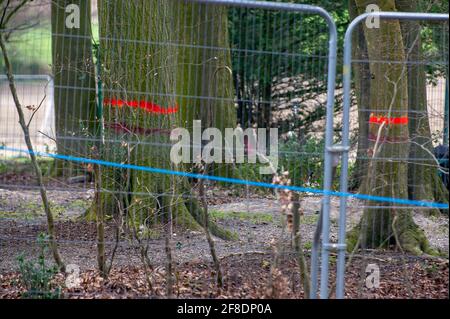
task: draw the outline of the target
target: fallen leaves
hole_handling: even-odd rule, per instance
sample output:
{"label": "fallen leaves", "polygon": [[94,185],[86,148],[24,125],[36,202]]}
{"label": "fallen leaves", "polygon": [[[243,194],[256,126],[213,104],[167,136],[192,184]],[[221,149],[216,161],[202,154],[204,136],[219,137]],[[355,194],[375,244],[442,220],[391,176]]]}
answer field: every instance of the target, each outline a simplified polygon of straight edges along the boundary
{"label": "fallen leaves", "polygon": [[[242,254],[221,259],[224,276],[224,289],[218,289],[215,284],[212,264],[196,261],[181,264],[176,268],[174,294],[174,298],[300,298],[304,297],[299,281],[298,268],[294,256],[284,256],[279,268],[272,271],[268,265],[270,259],[269,255],[255,254]],[[369,289],[364,286],[364,278],[361,278],[361,268],[366,264],[363,259],[356,259],[348,269],[346,275],[346,298],[448,298],[449,275],[448,270],[448,261],[436,260],[415,257],[405,260],[398,258],[390,258],[384,263],[380,262],[380,287],[376,289]],[[125,266],[113,268],[108,279],[103,279],[96,270],[85,270],[80,273],[80,283],[79,287],[69,289],[64,287],[65,277],[62,273],[54,277],[54,282],[62,287],[62,291],[65,298],[109,299],[120,298],[165,298],[165,268],[157,267],[150,274],[153,284],[153,293],[149,289],[143,268],[139,266]],[[0,298],[19,298],[24,291],[17,273],[0,274]],[[330,283],[334,282],[334,270],[330,269]],[[271,279],[275,285],[268,285]]]}

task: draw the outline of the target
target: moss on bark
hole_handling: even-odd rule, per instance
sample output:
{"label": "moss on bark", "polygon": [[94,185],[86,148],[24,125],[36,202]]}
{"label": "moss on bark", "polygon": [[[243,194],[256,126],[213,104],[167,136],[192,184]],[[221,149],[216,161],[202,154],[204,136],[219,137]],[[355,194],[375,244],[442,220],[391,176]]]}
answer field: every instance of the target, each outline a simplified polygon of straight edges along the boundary
{"label": "moss on bark", "polygon": [[[231,74],[221,72],[229,63],[229,53],[225,50],[198,49],[194,39],[186,38],[186,34],[197,34],[195,30],[207,33],[205,46],[226,48],[227,39],[226,26],[226,9],[207,6],[209,10],[179,1],[150,1],[100,0],[99,7],[101,45],[103,94],[106,100],[118,100],[135,102],[136,106],[108,104],[104,106],[105,138],[101,157],[109,161],[170,170],[186,170],[182,164],[176,166],[171,163],[170,150],[172,143],[169,137],[171,129],[181,126],[188,128],[192,119],[214,118],[223,125],[227,125],[233,114],[233,104],[225,98],[233,95]],[[151,224],[163,221],[165,212],[171,210],[174,222],[192,229],[201,229],[203,211],[194,198],[183,195],[193,193],[185,177],[105,167],[101,169],[102,191],[99,199],[105,209],[105,214],[126,213],[136,222]],[[210,223],[211,233],[224,239],[234,239],[233,234],[220,228],[216,223]],[[163,109],[178,109],[172,113],[160,113],[138,107],[143,103],[157,105]],[[188,21],[185,25],[177,27],[177,21]],[[185,98],[189,95],[198,99]]]}

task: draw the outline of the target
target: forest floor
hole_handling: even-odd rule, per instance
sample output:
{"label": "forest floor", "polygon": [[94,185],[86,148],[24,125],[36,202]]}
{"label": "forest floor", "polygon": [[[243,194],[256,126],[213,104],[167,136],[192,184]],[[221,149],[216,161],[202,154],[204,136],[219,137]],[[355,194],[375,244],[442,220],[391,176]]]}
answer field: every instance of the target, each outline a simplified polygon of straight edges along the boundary
{"label": "forest floor", "polygon": [[[218,291],[213,279],[209,247],[203,232],[186,230],[180,225],[175,225],[172,240],[173,258],[177,275],[175,292],[178,297],[224,297],[246,298],[267,297],[300,298],[304,295],[299,280],[298,267],[290,245],[289,234],[283,231],[279,204],[273,195],[251,193],[243,189],[225,190],[211,187],[208,192],[210,217],[221,226],[234,232],[239,238],[233,242],[214,238],[225,279],[225,287]],[[117,246],[111,274],[108,280],[103,280],[96,271],[96,224],[79,219],[90,203],[93,195],[91,189],[78,191],[67,191],[51,190],[49,196],[56,219],[56,230],[60,252],[66,264],[73,264],[80,268],[82,281],[80,289],[62,289],[67,298],[126,297],[164,297],[164,264],[166,260],[163,229],[153,229],[147,241],[150,260],[154,268],[152,272],[153,291],[149,290],[140,257],[140,246],[126,235],[116,244],[113,220],[106,223],[106,246],[108,255]],[[440,250],[442,257],[404,255],[398,251],[360,251],[354,256],[346,272],[347,298],[448,298],[448,216],[428,216],[422,211],[416,211],[413,218],[424,230],[432,246]],[[0,189],[0,298],[14,298],[19,296],[23,289],[17,280],[19,275],[17,257],[21,252],[28,258],[36,257],[39,251],[36,239],[39,233],[46,231],[46,223],[38,192],[33,190]],[[308,260],[320,206],[320,196],[307,196],[302,198],[301,206],[303,210],[301,233]],[[380,269],[380,286],[377,290],[365,288],[366,265],[375,263]],[[347,229],[351,229],[358,221],[361,215],[361,203],[351,198],[349,202]],[[336,241],[337,227],[338,198],[331,201],[331,238]],[[280,256],[280,273],[271,275],[270,269],[276,253]],[[334,269],[336,256],[332,253],[331,260],[330,283],[334,282]],[[59,274],[55,280],[63,285],[64,278]],[[276,287],[269,288],[272,276]]]}

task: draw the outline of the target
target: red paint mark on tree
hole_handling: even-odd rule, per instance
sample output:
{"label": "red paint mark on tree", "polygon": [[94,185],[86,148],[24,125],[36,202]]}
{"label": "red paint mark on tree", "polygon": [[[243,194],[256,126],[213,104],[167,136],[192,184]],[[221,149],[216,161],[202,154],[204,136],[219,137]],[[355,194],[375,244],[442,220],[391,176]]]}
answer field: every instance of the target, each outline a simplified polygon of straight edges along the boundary
{"label": "red paint mark on tree", "polygon": [[126,106],[134,108],[139,108],[145,110],[146,112],[158,114],[172,114],[178,112],[178,105],[172,106],[174,107],[169,107],[165,108],[154,103],[142,100],[140,101],[126,101],[119,99],[104,99],[103,104],[105,105],[109,105],[117,107],[121,107]]}
{"label": "red paint mark on tree", "polygon": [[393,117],[375,116],[373,114],[370,116],[369,123],[374,124],[381,124],[385,123],[391,125],[407,125],[408,123],[408,118],[407,116],[401,117]]}

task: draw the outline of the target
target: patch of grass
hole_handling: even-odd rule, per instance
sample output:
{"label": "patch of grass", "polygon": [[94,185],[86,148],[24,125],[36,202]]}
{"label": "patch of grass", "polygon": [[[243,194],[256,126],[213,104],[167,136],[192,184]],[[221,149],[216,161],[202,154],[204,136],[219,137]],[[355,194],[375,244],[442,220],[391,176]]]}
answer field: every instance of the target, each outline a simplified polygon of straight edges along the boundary
{"label": "patch of grass", "polygon": [[81,210],[85,210],[89,208],[91,204],[91,201],[84,200],[80,199],[77,199],[75,200],[69,204],[68,209],[74,210],[77,209]]}
{"label": "patch of grass", "polygon": [[[61,205],[57,204],[51,204],[51,208],[52,214],[56,217],[60,217],[66,212],[67,208]],[[43,211],[42,213],[44,213]]]}
{"label": "patch of grass", "polygon": [[8,167],[6,163],[4,162],[6,161],[1,161],[0,164],[0,174],[3,174],[7,172],[8,171]]}
{"label": "patch of grass", "polygon": [[[44,210],[40,202],[34,202],[30,201],[21,203],[19,207],[14,211],[0,211],[0,218],[10,218],[28,220],[36,218],[36,217],[45,216]],[[66,207],[56,204],[51,204],[51,208],[52,212],[55,217],[59,217],[66,211]]]}
{"label": "patch of grass", "polygon": [[436,264],[433,264],[426,266],[425,269],[426,270],[428,274],[433,275],[437,274],[440,270],[438,266]]}
{"label": "patch of grass", "polygon": [[240,212],[233,212],[215,211],[211,211],[210,213],[210,217],[215,220],[222,219],[222,220],[227,219],[236,219],[244,221],[249,221],[256,224],[269,223],[273,222],[273,217],[271,214],[265,213]]}
{"label": "patch of grass", "polygon": [[330,264],[336,264],[337,259],[336,256],[332,255],[331,256],[330,254],[329,259]]}
{"label": "patch of grass", "polygon": [[40,234],[38,238],[38,244],[40,248],[40,252],[38,258],[35,260],[26,260],[24,253],[20,254],[17,259],[19,265],[20,279],[23,285],[26,289],[26,292],[22,294],[22,298],[39,299],[56,299],[61,297],[61,288],[55,286],[52,282],[53,277],[58,273],[57,266],[48,266],[45,258],[48,247],[47,241],[48,237],[44,234]]}
{"label": "patch of grass", "polygon": [[160,239],[162,236],[161,230],[152,228],[147,227],[146,226],[144,230],[143,228],[143,232],[142,236],[143,238],[152,239]]}
{"label": "patch of grass", "polygon": [[43,216],[44,215],[44,211],[42,206],[41,203],[32,202],[30,201],[31,202],[26,202],[22,203],[14,213],[16,214],[17,218],[25,219],[26,220],[35,218],[39,216]]}
{"label": "patch of grass", "polygon": [[[17,157],[6,160],[0,161],[0,174],[11,173],[17,174],[21,174],[25,172],[30,172],[34,173],[32,166],[31,161],[28,157]],[[48,175],[51,171],[54,165],[54,160],[50,158],[39,158],[37,161],[41,169],[43,176]]]}
{"label": "patch of grass", "polygon": [[23,218],[23,214],[13,211],[0,211],[0,218]]}
{"label": "patch of grass", "polygon": [[319,215],[304,215],[303,217],[302,215],[301,222],[302,224],[311,225],[316,225],[318,221],[319,217]]}

